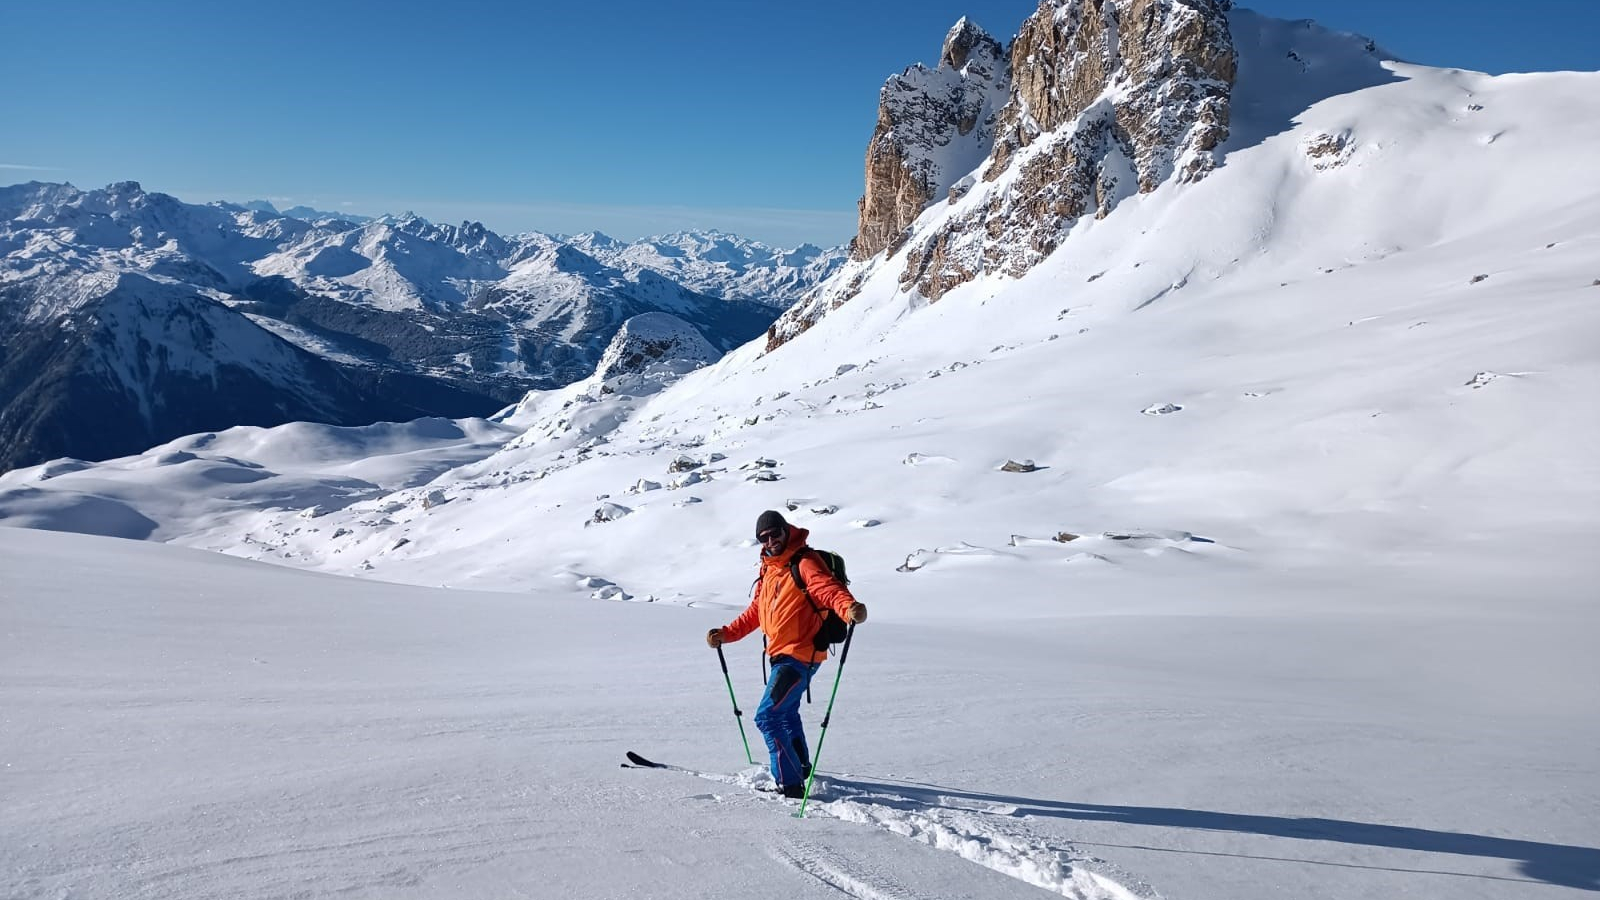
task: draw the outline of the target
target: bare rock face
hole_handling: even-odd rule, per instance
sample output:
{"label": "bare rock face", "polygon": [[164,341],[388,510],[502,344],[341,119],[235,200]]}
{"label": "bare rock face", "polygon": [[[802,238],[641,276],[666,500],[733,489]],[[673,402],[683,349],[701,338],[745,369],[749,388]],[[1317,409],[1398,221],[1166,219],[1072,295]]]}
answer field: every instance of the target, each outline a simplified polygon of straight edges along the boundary
{"label": "bare rock face", "polygon": [[887,249],[891,254],[905,243],[909,227],[924,210],[941,199],[961,194],[971,183],[969,176],[989,155],[1004,106],[1010,99],[1010,63],[1002,45],[978,26],[963,17],[947,34],[936,69],[916,65],[889,79],[881,90],[878,122],[867,151],[865,192],[858,204],[859,220],[858,235],[851,241],[849,270],[816,287],[768,328],[767,350],[773,350],[810,328],[821,316],[856,295],[868,271],[861,264]]}
{"label": "bare rock face", "polygon": [[1237,67],[1226,18],[1230,0],[1045,0],[1038,12],[1025,23],[1012,48],[1014,101],[1007,109],[993,164],[984,172],[987,179],[997,177],[1012,154],[1090,111],[1103,98],[1108,99],[1122,145],[1135,165],[1140,192],[1152,190],[1180,164],[1185,181],[1201,176],[1213,166],[1209,153],[1227,137],[1228,100]]}
{"label": "bare rock face", "polygon": [[[1086,214],[1104,218],[1126,197],[1154,190],[1167,181],[1193,182],[1216,167],[1214,152],[1229,136],[1229,102],[1238,63],[1226,16],[1232,0],[1042,0],[1038,10],[1022,25],[1006,60],[996,55],[997,43],[964,20],[950,32],[937,70],[914,67],[888,81],[881,94],[879,122],[868,151],[866,192],[860,203],[860,229],[852,245],[851,262],[785,314],[768,330],[768,350],[781,346],[854,296],[877,267],[904,259],[899,283],[931,301],[989,271],[1019,278],[1051,253],[1074,223]],[[914,232],[908,229],[922,213],[942,202],[949,205],[943,220]],[[1007,91],[1003,105],[994,98],[998,90]]]}
{"label": "bare rock face", "polygon": [[859,230],[852,244],[851,259],[864,260],[895,243],[920,213],[986,157],[992,144],[998,113],[1009,97],[1008,63],[1002,45],[979,27],[964,18],[946,36],[938,66],[931,70],[919,64],[888,80],[881,92],[878,122],[867,151],[865,192],[859,203]]}
{"label": "bare rock face", "polygon": [[995,189],[912,246],[900,281],[932,300],[988,270],[1018,278],[1050,254],[1075,220],[1086,215],[1105,217],[1126,196],[1152,191],[1171,178],[1184,183],[1202,178],[1216,166],[1213,151],[1228,137],[1229,97],[1236,71],[1236,57],[1226,18],[1229,0],[1047,0],[1023,26],[1012,48],[1013,99],[1003,112],[994,147],[980,174],[985,183],[995,183],[1011,172],[1015,178],[1006,189]]}

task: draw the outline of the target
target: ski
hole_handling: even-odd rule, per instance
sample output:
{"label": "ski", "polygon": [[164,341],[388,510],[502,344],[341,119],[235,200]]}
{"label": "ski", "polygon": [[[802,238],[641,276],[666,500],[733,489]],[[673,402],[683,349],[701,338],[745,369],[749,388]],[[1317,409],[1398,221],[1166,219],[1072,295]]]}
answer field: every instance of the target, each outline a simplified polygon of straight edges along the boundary
{"label": "ski", "polygon": [[676,765],[654,761],[646,758],[633,751],[627,751],[625,755],[628,761],[620,764],[622,768],[639,769],[656,769],[676,772],[727,783],[733,783],[732,776],[722,775],[711,773]]}
{"label": "ski", "polygon": [[[803,803],[806,798],[787,797],[777,787],[755,786],[741,783],[736,776],[705,772],[681,766],[650,760],[633,751],[627,751],[625,755],[628,761],[620,763],[620,767],[631,769],[654,769],[671,771],[694,776],[719,783],[731,787],[747,790],[759,797],[795,806],[797,800]],[[819,799],[812,795],[811,800]]]}
{"label": "ski", "polygon": [[651,761],[632,751],[626,751],[627,762],[620,765],[625,768],[650,768],[671,769],[680,768],[668,764]]}

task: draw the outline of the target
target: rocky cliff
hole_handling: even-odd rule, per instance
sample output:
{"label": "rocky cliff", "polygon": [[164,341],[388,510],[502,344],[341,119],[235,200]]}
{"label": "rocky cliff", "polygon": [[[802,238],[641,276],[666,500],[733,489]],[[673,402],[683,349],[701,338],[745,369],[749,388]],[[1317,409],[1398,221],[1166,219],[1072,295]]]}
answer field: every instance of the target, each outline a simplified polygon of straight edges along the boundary
{"label": "rocky cliff", "polygon": [[[1051,253],[1081,216],[1106,217],[1123,199],[1170,182],[1201,179],[1216,166],[1215,151],[1228,136],[1229,104],[1237,63],[1227,17],[1232,0],[1046,0],[1022,26],[1004,58],[993,40],[964,20],[949,34],[938,70],[915,67],[890,79],[882,91],[878,126],[869,145],[859,232],[852,245],[852,264],[787,312],[768,330],[768,350],[779,346],[852,297],[866,277],[881,266],[899,266],[902,286],[930,301],[988,271],[1019,277]],[[911,227],[924,212],[946,203],[945,214],[917,230]],[[991,93],[1004,88],[1003,103]]]}
{"label": "rocky cliff", "polygon": [[1188,182],[1202,177],[1215,166],[1213,152],[1228,135],[1229,99],[1237,64],[1226,16],[1228,0],[1048,0],[1022,27],[1012,48],[1013,90],[992,152],[980,171],[984,183],[1011,182],[1008,189],[986,191],[982,201],[912,249],[902,279],[932,300],[987,269],[1019,277],[1050,252],[1075,220],[1085,215],[1105,216],[1130,193],[1151,191],[1172,177]]}
{"label": "rocky cliff", "polygon": [[878,121],[866,155],[866,186],[859,204],[859,231],[851,246],[851,259],[865,260],[900,241],[906,229],[929,204],[986,157],[994,141],[997,118],[1009,92],[1008,64],[1001,44],[965,17],[946,35],[938,66],[930,69],[918,64],[889,79],[881,91]]}

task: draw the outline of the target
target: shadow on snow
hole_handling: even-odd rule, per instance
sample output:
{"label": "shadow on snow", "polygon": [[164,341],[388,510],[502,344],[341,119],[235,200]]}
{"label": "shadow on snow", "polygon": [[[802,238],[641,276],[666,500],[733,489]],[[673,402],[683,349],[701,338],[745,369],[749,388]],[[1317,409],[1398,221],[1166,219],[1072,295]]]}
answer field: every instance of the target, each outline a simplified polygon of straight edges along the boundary
{"label": "shadow on snow", "polygon": [[[1516,861],[1520,873],[1535,881],[1584,890],[1600,891],[1600,848],[1548,843],[1482,835],[1312,817],[1282,817],[1160,807],[1106,805],[1035,799],[955,789],[936,785],[885,778],[849,778],[830,775],[829,780],[840,786],[888,796],[872,796],[872,803],[916,809],[946,807],[950,798],[1017,807],[1011,816],[1035,816],[1169,828],[1230,832]],[[1246,857],[1281,861],[1492,879],[1500,876],[1273,857]],[[1143,850],[1241,857],[1248,855],[1171,847],[1119,845]]]}

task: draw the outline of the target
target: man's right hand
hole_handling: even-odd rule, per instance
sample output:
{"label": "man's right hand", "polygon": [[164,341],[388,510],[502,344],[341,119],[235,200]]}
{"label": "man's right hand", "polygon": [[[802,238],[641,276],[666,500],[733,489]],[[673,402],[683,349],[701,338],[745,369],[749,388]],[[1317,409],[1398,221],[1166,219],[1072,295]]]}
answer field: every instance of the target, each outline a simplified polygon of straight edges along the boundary
{"label": "man's right hand", "polygon": [[714,649],[719,647],[724,643],[720,628],[711,628],[707,634],[706,639],[708,646]]}

